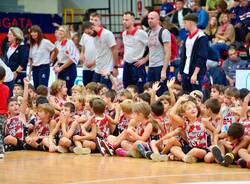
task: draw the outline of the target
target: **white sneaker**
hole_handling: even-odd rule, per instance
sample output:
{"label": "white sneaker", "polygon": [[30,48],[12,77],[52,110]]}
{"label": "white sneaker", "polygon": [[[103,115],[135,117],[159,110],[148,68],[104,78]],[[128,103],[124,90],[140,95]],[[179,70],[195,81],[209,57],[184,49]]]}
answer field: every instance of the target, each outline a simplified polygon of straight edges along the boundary
{"label": "white sneaker", "polygon": [[57,151],[60,153],[67,153],[68,151],[68,149],[61,146],[57,146]]}
{"label": "white sneaker", "polygon": [[92,153],[91,152],[90,148],[89,148],[75,147],[73,150],[74,153],[80,155],[84,155]]}
{"label": "white sneaker", "polygon": [[184,162],[187,163],[196,163],[197,162],[197,158],[190,155],[185,155],[185,157],[183,159]]}
{"label": "white sneaker", "polygon": [[0,159],[3,159],[4,157],[4,153],[0,153]]}

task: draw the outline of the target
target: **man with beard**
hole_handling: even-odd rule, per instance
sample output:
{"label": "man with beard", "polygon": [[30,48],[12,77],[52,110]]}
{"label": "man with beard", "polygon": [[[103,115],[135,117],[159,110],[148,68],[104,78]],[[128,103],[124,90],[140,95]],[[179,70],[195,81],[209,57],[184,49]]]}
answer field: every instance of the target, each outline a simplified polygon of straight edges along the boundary
{"label": "man with beard", "polygon": [[228,52],[229,57],[228,59],[224,61],[223,68],[226,74],[226,77],[231,87],[235,85],[236,69],[242,69],[247,68],[247,61],[241,60],[238,56],[237,50],[233,47],[231,47]]}
{"label": "man with beard", "polygon": [[142,58],[146,47],[147,46],[148,36],[146,32],[136,27],[134,27],[134,24],[135,16],[133,12],[125,12],[123,15],[123,23],[125,30],[122,34],[123,41],[124,47],[124,56],[123,61],[124,59],[123,81],[124,88],[127,88],[128,85],[134,85],[138,86],[140,94],[141,93],[143,92],[143,87],[146,81],[146,77],[145,64],[147,62],[148,58]]}
{"label": "man with beard", "polygon": [[[109,88],[113,87],[112,86],[111,80],[109,78],[109,74],[112,74],[115,78],[118,74],[118,58],[116,42],[115,38],[112,32],[106,29],[100,25],[96,25],[90,22],[85,22],[83,25],[84,34],[85,33],[93,37],[94,37],[94,43],[96,50],[96,57],[95,59],[96,63],[93,76],[93,81],[95,82],[99,82],[106,85]],[[108,76],[102,76],[102,73],[108,73]]]}

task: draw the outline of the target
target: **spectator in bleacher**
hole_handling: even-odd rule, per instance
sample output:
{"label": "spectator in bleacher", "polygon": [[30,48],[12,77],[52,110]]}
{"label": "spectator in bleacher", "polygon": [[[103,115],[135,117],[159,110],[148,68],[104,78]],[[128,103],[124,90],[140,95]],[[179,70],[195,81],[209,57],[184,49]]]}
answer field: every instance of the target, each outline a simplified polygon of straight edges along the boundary
{"label": "spectator in bleacher", "polygon": [[176,3],[176,11],[173,16],[172,21],[172,23],[176,24],[180,29],[179,32],[179,36],[180,40],[184,40],[186,37],[187,33],[184,27],[183,18],[186,14],[191,13],[192,10],[188,8],[184,8],[184,0],[177,0]]}
{"label": "spectator in bleacher", "polygon": [[231,47],[228,52],[229,57],[228,59],[224,61],[223,68],[226,74],[227,79],[231,87],[235,85],[236,69],[243,69],[248,67],[248,62],[244,60],[241,60],[238,56],[237,49],[236,51],[235,47]]}
{"label": "spectator in bleacher", "polygon": [[207,0],[206,3],[206,10],[209,11],[216,11],[216,8],[219,2],[219,0]]}
{"label": "spectator in bleacher", "polygon": [[240,0],[240,3],[238,7],[234,9],[235,17],[235,29],[237,37],[236,38],[237,41],[241,42],[245,40],[245,37],[249,31],[250,25],[250,18],[249,14],[250,10],[250,1],[246,0]]}
{"label": "spectator in bleacher", "polygon": [[9,68],[10,68],[14,75],[14,77],[15,83],[23,85],[23,80],[26,76],[26,69],[28,61],[28,57],[27,55],[28,51],[27,48],[24,43],[24,38],[23,33],[20,28],[16,27],[11,27],[10,29],[9,27],[8,37],[8,41],[9,43],[5,52],[4,57],[4,61]]}
{"label": "spectator in bleacher", "polygon": [[210,42],[211,41],[215,38],[216,33],[218,29],[218,22],[216,16],[211,16],[209,22],[209,23],[205,31],[205,32],[209,38]]}
{"label": "spectator in bleacher", "polygon": [[152,12],[154,10],[153,7],[149,6],[145,6],[143,12],[143,16],[141,17],[141,21],[142,29],[146,31],[148,31],[149,27],[148,22],[148,13]]}
{"label": "spectator in bleacher", "polygon": [[193,1],[193,2],[191,7],[192,11],[196,13],[198,17],[198,20],[197,27],[202,30],[206,29],[206,28],[208,24],[209,17],[208,12],[201,7],[201,3],[200,0],[197,0]]}
{"label": "spectator in bleacher", "polygon": [[227,8],[228,8],[227,2],[224,0],[220,0],[218,4],[217,3],[216,11],[217,19],[219,19],[222,13],[227,13],[228,12]]}
{"label": "spectator in bleacher", "polygon": [[167,1],[169,0],[162,0],[162,3],[160,7],[160,16],[165,18],[166,17],[171,17],[172,15],[175,11],[174,7],[173,6],[170,2]]}
{"label": "spectator in bleacher", "polygon": [[235,40],[235,33],[233,25],[230,23],[229,14],[227,13],[223,13],[220,18],[219,21],[220,25],[214,39],[213,38],[213,43],[211,46],[216,52],[216,53],[221,59],[221,54],[229,49],[229,45],[231,45]]}

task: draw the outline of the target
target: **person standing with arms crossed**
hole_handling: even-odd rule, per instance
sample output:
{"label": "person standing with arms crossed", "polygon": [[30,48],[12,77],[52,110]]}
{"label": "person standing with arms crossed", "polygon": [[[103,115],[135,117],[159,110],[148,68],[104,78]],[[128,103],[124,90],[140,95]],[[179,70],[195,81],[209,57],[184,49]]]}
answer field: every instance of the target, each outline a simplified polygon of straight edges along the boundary
{"label": "person standing with arms crossed", "polygon": [[126,87],[130,85],[134,85],[138,86],[140,94],[141,93],[143,92],[143,85],[145,84],[146,80],[146,76],[145,63],[147,62],[147,58],[142,58],[147,45],[148,37],[147,33],[144,31],[134,26],[134,24],[135,16],[133,12],[125,12],[123,15],[123,25],[125,30],[122,34],[122,36],[124,47],[124,56],[123,61],[124,59],[123,80],[123,85],[125,89]]}

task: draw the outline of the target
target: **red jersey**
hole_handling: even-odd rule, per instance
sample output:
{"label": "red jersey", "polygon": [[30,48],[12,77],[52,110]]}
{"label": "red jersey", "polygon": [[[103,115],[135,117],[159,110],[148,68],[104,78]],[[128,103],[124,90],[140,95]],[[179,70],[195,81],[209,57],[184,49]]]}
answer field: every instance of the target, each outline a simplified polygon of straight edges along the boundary
{"label": "red jersey", "polygon": [[13,117],[6,120],[5,125],[5,136],[6,136],[10,135],[16,138],[19,138],[20,140],[24,140],[24,130],[25,132],[24,122],[20,119],[19,115],[14,117]]}
{"label": "red jersey", "polygon": [[110,134],[109,121],[108,117],[105,114],[104,118],[100,119],[99,119],[95,117],[92,123],[95,123],[97,128],[97,135],[98,137],[103,139],[107,139],[108,135]]}
{"label": "red jersey", "polygon": [[125,117],[124,113],[123,113],[120,118],[119,123],[118,122],[117,127],[119,134],[123,132],[123,130],[127,129],[128,128],[129,120]]}
{"label": "red jersey", "polygon": [[50,132],[50,128],[49,124],[43,124],[42,121],[37,121],[35,124],[34,131],[35,129],[36,136],[40,137],[41,136],[49,136]]}
{"label": "red jersey", "polygon": [[8,112],[7,103],[8,99],[10,96],[10,92],[9,87],[3,84],[0,84],[0,89],[1,93],[0,98],[0,115],[7,114]]}
{"label": "red jersey", "polygon": [[195,148],[207,148],[208,146],[207,141],[207,137],[206,130],[202,122],[201,123],[201,119],[197,119],[195,122],[191,123],[190,122],[186,120],[185,123],[185,130],[187,137],[187,141],[190,147]]}
{"label": "red jersey", "polygon": [[244,127],[245,128],[244,133],[246,135],[250,135],[250,120],[248,119],[244,119],[240,120],[240,122]]}

